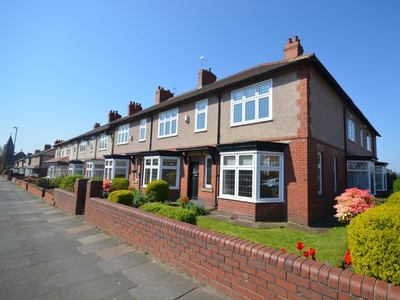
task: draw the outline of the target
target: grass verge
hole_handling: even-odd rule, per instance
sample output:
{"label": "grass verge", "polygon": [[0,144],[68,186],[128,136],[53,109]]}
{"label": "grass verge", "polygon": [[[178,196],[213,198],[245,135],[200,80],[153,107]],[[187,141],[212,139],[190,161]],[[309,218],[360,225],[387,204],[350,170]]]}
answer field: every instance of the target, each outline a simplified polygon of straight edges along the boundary
{"label": "grass verge", "polygon": [[344,255],[347,248],[347,231],[346,227],[334,227],[324,233],[309,232],[287,228],[279,228],[275,227],[267,228],[252,228],[212,219],[205,216],[198,216],[197,226],[206,229],[236,237],[270,247],[278,249],[286,248],[287,252],[301,255],[299,250],[296,249],[296,242],[302,242],[306,245],[304,250],[308,250],[311,247],[316,249],[316,260],[325,263],[330,263],[331,265],[341,267]]}

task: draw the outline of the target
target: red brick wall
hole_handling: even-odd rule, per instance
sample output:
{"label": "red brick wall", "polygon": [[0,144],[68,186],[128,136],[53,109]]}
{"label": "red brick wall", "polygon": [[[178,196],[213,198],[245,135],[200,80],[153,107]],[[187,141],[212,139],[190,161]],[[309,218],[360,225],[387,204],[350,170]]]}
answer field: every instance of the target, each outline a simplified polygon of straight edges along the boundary
{"label": "red brick wall", "polygon": [[54,205],[61,209],[62,210],[70,214],[75,215],[76,213],[77,202],[74,193],[70,192],[60,189],[56,188],[55,190],[54,188]]}
{"label": "red brick wall", "polygon": [[85,221],[147,253],[152,257],[160,259],[165,263],[178,268],[193,277],[207,284],[236,299],[250,300],[277,299],[400,299],[400,286],[391,286],[390,284],[321,263],[271,248],[229,236],[202,229],[196,226],[169,219],[126,206],[114,203],[98,198],[91,198],[86,201]]}

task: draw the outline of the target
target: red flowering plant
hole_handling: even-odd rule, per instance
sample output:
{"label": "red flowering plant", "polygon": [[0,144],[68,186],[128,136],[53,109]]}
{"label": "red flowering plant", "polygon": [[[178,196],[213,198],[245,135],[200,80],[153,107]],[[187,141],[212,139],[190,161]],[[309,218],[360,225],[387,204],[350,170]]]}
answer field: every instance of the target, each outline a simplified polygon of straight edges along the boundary
{"label": "red flowering plant", "polygon": [[310,257],[313,259],[311,260],[316,260],[316,252],[315,248],[309,248],[308,250],[304,250],[305,248],[305,246],[303,242],[297,242],[296,244],[296,248],[299,250],[301,255],[307,258]]}
{"label": "red flowering plant", "polygon": [[343,268],[347,269],[348,268],[352,265],[352,261],[350,251],[350,249],[347,249],[344,256]]}
{"label": "red flowering plant", "polygon": [[108,198],[108,196],[112,190],[112,183],[108,178],[104,178],[106,179],[103,179],[103,183],[102,194],[104,199]]}
{"label": "red flowering plant", "polygon": [[365,211],[370,208],[375,206],[374,198],[369,192],[369,190],[361,190],[357,188],[349,188],[351,189],[346,189],[344,193],[334,199],[338,202],[334,207],[337,212],[334,216],[341,222],[345,223],[349,222],[357,215]]}
{"label": "red flowering plant", "polygon": [[182,196],[177,200],[177,204],[182,207],[185,208],[187,208],[188,204],[190,201],[188,197],[186,196]]}

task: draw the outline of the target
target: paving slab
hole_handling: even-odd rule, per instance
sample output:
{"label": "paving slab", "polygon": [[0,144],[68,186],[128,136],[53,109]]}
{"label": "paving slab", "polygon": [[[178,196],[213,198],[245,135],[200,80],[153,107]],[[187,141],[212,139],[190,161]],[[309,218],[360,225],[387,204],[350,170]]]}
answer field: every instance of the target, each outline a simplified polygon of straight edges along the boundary
{"label": "paving slab", "polygon": [[120,241],[84,222],[82,216],[70,215],[50,205],[9,181],[0,176],[0,300],[68,300],[72,299],[87,300],[158,300],[179,299],[184,300],[229,299],[214,289],[205,286],[187,276]]}

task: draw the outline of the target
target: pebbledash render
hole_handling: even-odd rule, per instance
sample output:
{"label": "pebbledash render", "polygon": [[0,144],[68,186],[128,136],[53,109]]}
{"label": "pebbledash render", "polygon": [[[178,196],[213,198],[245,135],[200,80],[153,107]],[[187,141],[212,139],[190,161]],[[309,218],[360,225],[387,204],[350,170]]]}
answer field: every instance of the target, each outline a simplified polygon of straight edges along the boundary
{"label": "pebbledash render", "polygon": [[131,187],[144,190],[149,182],[156,179],[163,179],[169,183],[172,201],[182,195],[190,198],[231,217],[253,221],[278,222],[286,221],[307,225],[311,225],[333,216],[334,198],[350,186],[370,190],[372,194],[384,194],[386,190],[386,163],[378,162],[376,138],[381,136],[314,54],[304,54],[299,38],[288,39],[283,49],[283,60],[259,65],[219,80],[211,70],[199,70],[197,88],[177,96],[162,87],[157,87],[155,95],[155,105],[145,109],[139,103],[129,102],[127,115],[123,117],[116,111],[110,111],[108,123],[104,125],[96,123],[92,130],[65,141],[57,141],[55,155],[49,162],[48,176],[53,177],[62,175],[81,174],[87,177],[99,176],[111,179],[117,177],[129,178]]}

